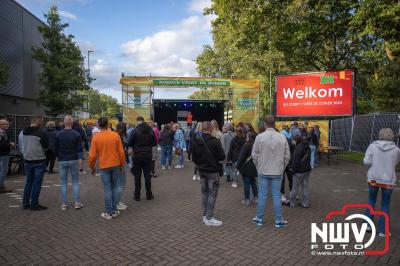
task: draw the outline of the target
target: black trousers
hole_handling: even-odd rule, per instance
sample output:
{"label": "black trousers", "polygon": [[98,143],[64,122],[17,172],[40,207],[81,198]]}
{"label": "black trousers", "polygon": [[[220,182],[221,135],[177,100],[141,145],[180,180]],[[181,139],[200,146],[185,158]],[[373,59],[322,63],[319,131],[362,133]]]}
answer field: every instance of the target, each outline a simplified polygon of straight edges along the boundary
{"label": "black trousers", "polygon": [[53,150],[47,150],[46,155],[46,168],[49,167],[49,169],[48,169],[50,173],[52,173],[54,168],[56,158],[54,153]]}
{"label": "black trousers", "polygon": [[151,158],[147,159],[145,159],[133,158],[133,163],[132,174],[134,175],[135,183],[134,196],[136,199],[140,199],[141,187],[141,182],[142,172],[144,177],[145,182],[146,196],[147,198],[151,198],[153,195],[152,196],[151,185],[151,176],[152,160]]}
{"label": "black trousers", "polygon": [[290,168],[290,164],[285,168],[285,172],[282,178],[281,190],[281,194],[284,194],[285,192],[285,176],[286,176],[289,182],[289,188],[291,192],[292,190],[293,174]]}

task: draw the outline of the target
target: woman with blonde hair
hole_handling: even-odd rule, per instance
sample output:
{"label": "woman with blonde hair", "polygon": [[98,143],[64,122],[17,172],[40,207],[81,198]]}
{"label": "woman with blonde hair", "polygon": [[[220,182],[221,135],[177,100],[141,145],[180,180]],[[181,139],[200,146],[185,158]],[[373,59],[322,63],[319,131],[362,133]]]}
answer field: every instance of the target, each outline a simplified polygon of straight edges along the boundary
{"label": "woman with blonde hair", "polygon": [[219,130],[219,126],[217,121],[214,118],[211,122],[212,130],[211,135],[215,137],[220,140],[221,140],[222,135],[223,135],[221,131]]}

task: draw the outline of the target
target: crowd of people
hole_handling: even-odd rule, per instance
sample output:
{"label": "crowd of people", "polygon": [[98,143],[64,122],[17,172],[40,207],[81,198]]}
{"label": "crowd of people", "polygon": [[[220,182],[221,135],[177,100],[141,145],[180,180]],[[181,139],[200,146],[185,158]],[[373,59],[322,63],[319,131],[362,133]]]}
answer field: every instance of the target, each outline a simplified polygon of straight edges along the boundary
{"label": "crowd of people", "polygon": [[[100,176],[103,184],[105,210],[100,217],[109,220],[118,216],[129,207],[122,200],[129,169],[134,177],[134,189],[133,198],[136,202],[141,200],[142,175],[143,175],[147,200],[153,200],[152,179],[156,177],[156,160],[160,160],[161,170],[172,169],[174,156],[176,160],[176,169],[183,169],[185,165],[185,150],[188,159],[194,162],[193,180],[199,180],[201,185],[203,221],[206,225],[217,226],[222,225],[222,221],[216,219],[214,212],[221,177],[226,176],[226,182],[231,183],[232,188],[237,188],[240,176],[243,184],[243,197],[242,204],[247,207],[254,203],[256,207],[256,215],[251,221],[258,225],[264,224],[264,216],[268,192],[271,191],[276,228],[287,226],[287,222],[282,216],[281,206],[310,208],[310,172],[319,164],[318,153],[321,134],[318,126],[311,127],[295,122],[290,125],[283,125],[281,132],[276,128],[274,116],[265,117],[263,125],[256,131],[250,123],[226,124],[220,128],[216,120],[190,123],[186,130],[174,122],[162,125],[160,131],[157,124],[151,121],[145,122],[143,117],[138,117],[136,126],[120,122],[113,128],[106,117],[100,118],[95,125],[89,124],[82,126],[77,118],[67,115],[59,125],[50,120],[43,129],[43,118],[39,116],[31,119],[30,126],[21,131],[18,140],[19,148],[24,158],[26,178],[23,199],[23,209],[42,210],[48,209],[39,203],[44,172],[55,173],[54,165],[57,159],[61,186],[61,209],[65,212],[69,207],[67,193],[69,174],[72,180],[73,208],[80,209],[84,206],[80,199],[80,189],[79,176],[86,173],[84,169],[84,150],[88,151],[88,166],[92,174]],[[395,168],[400,160],[400,151],[394,142],[394,133],[389,129],[382,129],[379,133],[379,140],[371,144],[366,153],[364,161],[368,167],[369,203],[375,207],[378,190],[382,189],[382,210],[389,212],[390,197],[396,181]],[[8,120],[0,117],[0,192],[11,192],[4,186],[9,152],[14,145],[7,136]],[[288,198],[285,192],[285,182],[287,178],[290,192]],[[385,234],[382,220],[379,226],[380,233]]]}

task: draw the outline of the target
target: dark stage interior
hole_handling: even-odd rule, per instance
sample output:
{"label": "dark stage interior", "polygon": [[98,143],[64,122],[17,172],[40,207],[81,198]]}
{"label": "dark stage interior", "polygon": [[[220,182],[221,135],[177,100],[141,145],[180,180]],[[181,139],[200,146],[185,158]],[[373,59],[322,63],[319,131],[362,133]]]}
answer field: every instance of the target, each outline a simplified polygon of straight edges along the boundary
{"label": "dark stage interior", "polygon": [[186,121],[185,114],[190,111],[193,116],[193,122],[198,121],[210,121],[213,119],[215,119],[220,127],[221,128],[224,122],[224,106],[226,101],[222,100],[177,100],[157,99],[153,99],[154,121],[160,126],[171,122]]}

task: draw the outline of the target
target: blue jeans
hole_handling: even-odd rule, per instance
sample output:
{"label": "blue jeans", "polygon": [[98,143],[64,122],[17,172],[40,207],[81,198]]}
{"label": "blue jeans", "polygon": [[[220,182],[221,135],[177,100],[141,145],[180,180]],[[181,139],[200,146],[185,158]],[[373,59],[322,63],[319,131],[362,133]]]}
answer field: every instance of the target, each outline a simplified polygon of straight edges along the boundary
{"label": "blue jeans", "polygon": [[264,220],[264,215],[266,206],[266,202],[268,193],[268,187],[271,187],[272,194],[273,206],[275,218],[275,222],[281,222],[282,218],[281,209],[281,197],[280,190],[281,186],[282,176],[271,176],[263,175],[259,174],[258,178],[259,186],[258,199],[256,215],[257,218],[262,221]]}
{"label": "blue jeans", "polygon": [[250,188],[251,188],[253,193],[253,197],[256,198],[258,197],[258,191],[256,182],[256,178],[254,177],[249,177],[243,176],[243,181],[244,195],[244,199],[247,199],[247,201],[250,197]]}
{"label": "blue jeans", "polygon": [[167,166],[167,162],[170,167],[172,163],[172,145],[161,145],[161,163],[160,161],[161,166]]}
{"label": "blue jeans", "polygon": [[37,207],[39,203],[39,196],[41,191],[41,187],[46,166],[45,160],[41,162],[33,163],[25,162],[26,181],[24,190],[23,201],[23,207]]}
{"label": "blue jeans", "polygon": [[104,169],[100,169],[100,176],[101,176],[104,188],[104,194],[105,206],[106,212],[110,215],[114,212],[116,211],[116,207],[118,203],[117,201],[118,199],[117,190],[118,192],[118,180],[121,173],[120,167],[118,165],[117,167],[113,167]]}
{"label": "blue jeans", "polygon": [[[390,218],[390,205],[391,197],[393,190],[394,189],[381,188],[369,185],[369,199],[368,203],[375,209],[375,206],[379,190],[380,188],[382,192],[381,211],[382,211],[386,212],[389,216]],[[378,228],[379,233],[381,233],[385,234],[385,220],[383,216],[381,216],[379,221]],[[369,217],[373,220],[375,216],[370,214],[369,210],[368,208],[365,213]]]}
{"label": "blue jeans", "polygon": [[312,144],[308,145],[310,146],[311,152],[311,163],[310,163],[312,168],[314,168],[315,164],[315,160],[316,146]]}
{"label": "blue jeans", "polygon": [[177,156],[177,165],[184,165],[184,151],[185,150],[181,149],[181,153],[178,155]]}
{"label": "blue jeans", "polygon": [[121,201],[125,187],[126,183],[127,173],[127,168],[129,168],[129,166],[125,165],[122,169],[122,170],[118,179],[117,188],[117,204]]}
{"label": "blue jeans", "polygon": [[68,180],[68,171],[72,172],[71,173],[72,184],[73,196],[75,203],[80,203],[80,199],[79,194],[80,194],[79,175],[79,164],[78,160],[71,160],[69,161],[59,161],[60,172],[61,182],[61,198],[62,204],[67,204],[68,202],[67,196]]}
{"label": "blue jeans", "polygon": [[9,162],[9,156],[7,155],[5,156],[0,156],[0,188],[2,188],[4,187],[4,183],[8,172]]}

